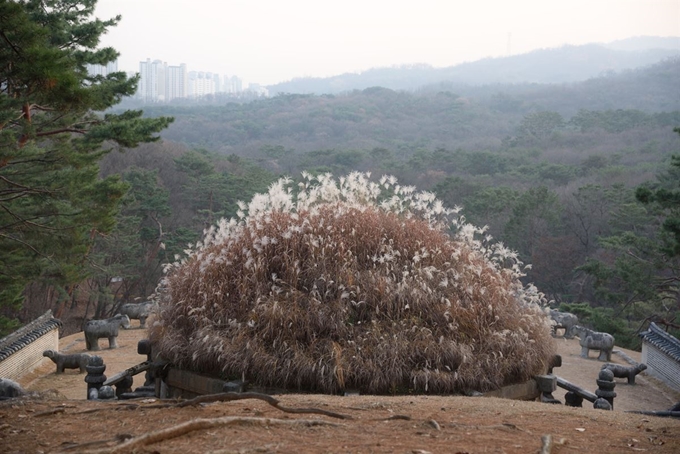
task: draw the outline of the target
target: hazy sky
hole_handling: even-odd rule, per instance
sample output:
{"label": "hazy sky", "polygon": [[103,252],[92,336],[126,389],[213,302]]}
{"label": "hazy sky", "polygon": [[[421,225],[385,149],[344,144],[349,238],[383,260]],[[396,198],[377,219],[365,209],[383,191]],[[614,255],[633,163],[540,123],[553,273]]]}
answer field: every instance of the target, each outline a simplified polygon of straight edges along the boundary
{"label": "hazy sky", "polygon": [[523,53],[536,49],[594,42],[608,42],[634,36],[680,36],[680,0],[410,0],[159,0],[99,0],[96,15],[103,20],[121,13],[122,21],[103,38],[102,44],[115,47],[120,53],[119,70],[139,71],[139,60],[161,59],[171,65],[186,63],[189,70],[206,71],[238,76],[250,83],[271,84],[304,76],[329,76],[347,72],[359,72],[370,68],[423,62],[440,68],[483,58]]}

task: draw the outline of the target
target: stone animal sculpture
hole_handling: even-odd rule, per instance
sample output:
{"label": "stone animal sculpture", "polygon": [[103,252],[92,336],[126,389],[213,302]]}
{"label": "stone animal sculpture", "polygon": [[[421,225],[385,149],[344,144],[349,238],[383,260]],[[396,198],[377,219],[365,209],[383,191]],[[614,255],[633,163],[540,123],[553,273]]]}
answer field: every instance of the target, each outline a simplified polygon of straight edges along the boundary
{"label": "stone animal sculpture", "polygon": [[566,312],[562,312],[555,310],[550,310],[550,318],[554,321],[553,328],[553,334],[556,335],[556,330],[561,328],[565,330],[563,337],[567,339],[572,339],[574,336],[574,327],[578,325],[578,318],[576,315]]}
{"label": "stone animal sculpture", "polygon": [[575,334],[579,337],[581,349],[580,357],[588,358],[589,350],[599,350],[598,360],[603,361],[611,361],[611,355],[614,344],[614,337],[608,333],[596,332],[582,326],[576,325],[574,329]]}
{"label": "stone animal sculpture", "polygon": [[0,378],[0,400],[8,399],[22,396],[26,394],[26,391],[16,382],[10,379]]}
{"label": "stone animal sculpture", "polygon": [[85,324],[84,331],[87,351],[95,351],[99,350],[98,339],[103,338],[108,338],[110,349],[117,348],[117,339],[120,325],[127,330],[130,326],[130,318],[126,315],[118,314],[111,318],[102,320],[93,320],[89,321]]}
{"label": "stone animal sculpture", "polygon": [[135,319],[140,321],[140,328],[144,328],[147,319],[153,307],[153,302],[144,302],[142,303],[135,303],[125,304],[121,306],[120,311],[121,314],[126,315],[131,319]]}
{"label": "stone animal sculpture", "polygon": [[85,368],[92,356],[86,353],[72,354],[63,354],[53,350],[47,350],[43,352],[43,356],[50,358],[56,365],[56,373],[58,374],[63,373],[65,369],[79,369],[81,374],[87,370]]}
{"label": "stone animal sculpture", "polygon": [[611,371],[616,378],[627,378],[628,384],[633,385],[635,384],[635,379],[636,375],[647,369],[647,365],[643,363],[640,363],[635,366],[627,366],[611,363],[607,363],[601,366],[601,370],[607,369]]}

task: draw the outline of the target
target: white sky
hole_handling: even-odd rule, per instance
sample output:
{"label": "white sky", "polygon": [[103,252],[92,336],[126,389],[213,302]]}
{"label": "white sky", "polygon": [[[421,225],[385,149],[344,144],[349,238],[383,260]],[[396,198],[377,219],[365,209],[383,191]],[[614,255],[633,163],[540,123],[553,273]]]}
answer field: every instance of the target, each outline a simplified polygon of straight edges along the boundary
{"label": "white sky", "polygon": [[511,54],[524,53],[536,49],[599,42],[608,42],[634,36],[680,36],[680,0],[410,0],[202,0],[99,0],[96,16],[104,20],[121,13],[122,21],[103,38],[102,45],[113,46],[120,52],[119,70],[139,71],[139,61],[160,59],[171,65],[186,63],[189,70],[206,71],[238,76],[250,83],[271,84],[305,76],[322,77],[386,66],[424,62],[440,68],[463,62],[507,55],[509,36]]}

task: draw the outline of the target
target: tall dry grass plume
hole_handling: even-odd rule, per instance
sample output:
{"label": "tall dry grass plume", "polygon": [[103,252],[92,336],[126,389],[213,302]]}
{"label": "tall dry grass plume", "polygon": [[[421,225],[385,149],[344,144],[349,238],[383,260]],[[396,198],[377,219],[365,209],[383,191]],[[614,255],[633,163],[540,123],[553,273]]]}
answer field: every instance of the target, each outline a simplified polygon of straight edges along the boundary
{"label": "tall dry grass plume", "polygon": [[161,311],[149,334],[157,352],[179,367],[226,377],[242,377],[257,385],[329,393],[355,388],[364,393],[422,392],[453,393],[474,390],[483,391],[522,381],[543,370],[554,349],[547,319],[540,309],[542,295],[533,287],[521,284],[522,266],[513,252],[483,236],[484,231],[465,223],[455,210],[445,208],[432,194],[397,185],[395,177],[386,177],[371,183],[369,174],[353,173],[336,181],[329,175],[314,177],[303,172],[303,182],[294,188],[291,180],[281,179],[265,194],[256,195],[248,206],[241,204],[240,219],[225,220],[207,232],[204,241],[186,252],[188,257],[169,266],[159,292]]}

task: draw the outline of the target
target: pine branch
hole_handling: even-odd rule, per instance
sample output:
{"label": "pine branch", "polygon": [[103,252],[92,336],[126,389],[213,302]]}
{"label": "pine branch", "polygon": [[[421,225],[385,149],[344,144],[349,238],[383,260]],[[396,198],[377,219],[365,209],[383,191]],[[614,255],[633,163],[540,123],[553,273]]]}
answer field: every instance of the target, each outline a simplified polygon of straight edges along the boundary
{"label": "pine branch", "polygon": [[39,104],[33,104],[28,107],[32,110],[37,110],[51,112],[51,111],[55,111],[55,109],[38,105]]}
{"label": "pine branch", "polygon": [[55,263],[54,262],[51,257],[48,256],[42,253],[36,249],[31,245],[24,241],[2,233],[0,231],[0,237],[6,238],[12,241],[17,242],[28,248],[36,254],[48,260],[53,263]]}
{"label": "pine branch", "polygon": [[15,46],[9,39],[6,35],[4,31],[0,30],[0,35],[3,39],[18,56],[21,56],[21,53],[18,47]]}
{"label": "pine branch", "polygon": [[0,179],[9,185],[12,186],[23,189],[24,190],[32,192],[47,193],[51,193],[51,191],[42,190],[38,190],[34,188],[17,183],[5,177],[0,175]]}
{"label": "pine branch", "polygon": [[82,129],[70,128],[63,128],[61,129],[60,129],[49,131],[38,133],[35,135],[38,137],[43,137],[48,136],[65,133],[69,132],[74,133],[84,134],[88,131]]}

